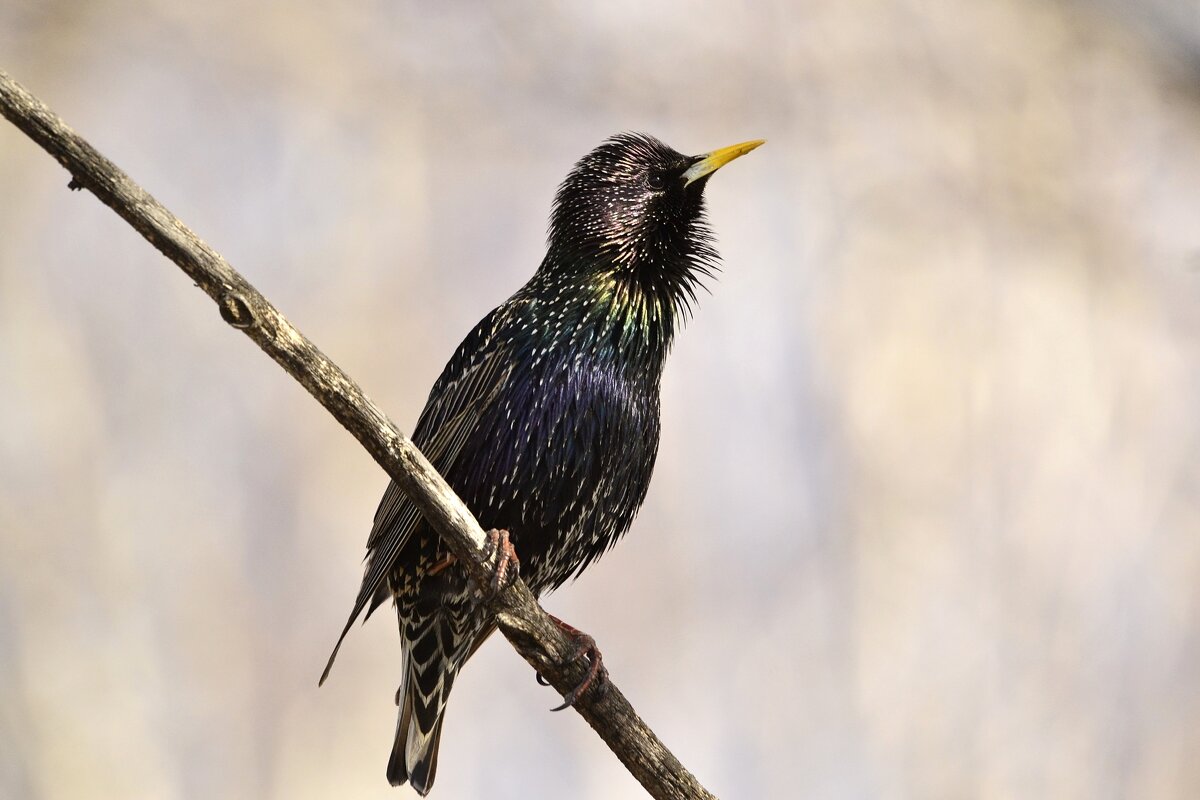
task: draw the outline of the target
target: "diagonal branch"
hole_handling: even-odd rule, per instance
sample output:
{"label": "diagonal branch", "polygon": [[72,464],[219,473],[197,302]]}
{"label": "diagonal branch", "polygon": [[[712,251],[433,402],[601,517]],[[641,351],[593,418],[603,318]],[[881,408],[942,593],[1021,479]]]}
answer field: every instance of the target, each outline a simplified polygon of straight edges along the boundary
{"label": "diagonal branch", "polygon": [[[310,392],[355,437],[416,504],[486,593],[495,563],[486,551],[486,537],[476,519],[423,455],[342,370],[327,357],[219,255],[158,202],[5,73],[0,70],[0,112],[71,172],[70,188],[87,188],[179,267],[217,303],[223,320],[243,332]],[[714,799],[647,727],[611,680],[602,691],[586,691],[574,706],[652,797],[671,800]],[[520,579],[491,602],[499,629],[526,661],[564,696],[583,679],[588,667],[573,658],[574,644],[552,621]]]}

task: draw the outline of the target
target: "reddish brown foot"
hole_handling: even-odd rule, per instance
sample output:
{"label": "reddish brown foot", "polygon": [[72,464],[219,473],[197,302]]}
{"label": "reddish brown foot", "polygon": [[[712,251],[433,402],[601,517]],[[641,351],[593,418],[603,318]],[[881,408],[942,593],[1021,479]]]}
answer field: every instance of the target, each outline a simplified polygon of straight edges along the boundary
{"label": "reddish brown foot", "polygon": [[[582,695],[593,687],[602,688],[607,677],[607,672],[603,665],[602,655],[592,637],[557,618],[550,614],[551,618],[560,629],[574,640],[575,644],[570,660],[588,659],[589,669],[583,680],[564,697],[564,703],[550,710],[557,712],[573,706]],[[537,680],[544,685],[548,685],[540,674]]]}
{"label": "reddish brown foot", "polygon": [[496,555],[496,563],[492,581],[492,589],[493,595],[497,595],[513,583],[518,578],[520,565],[516,552],[509,539],[509,531],[493,529],[488,531],[489,556]]}

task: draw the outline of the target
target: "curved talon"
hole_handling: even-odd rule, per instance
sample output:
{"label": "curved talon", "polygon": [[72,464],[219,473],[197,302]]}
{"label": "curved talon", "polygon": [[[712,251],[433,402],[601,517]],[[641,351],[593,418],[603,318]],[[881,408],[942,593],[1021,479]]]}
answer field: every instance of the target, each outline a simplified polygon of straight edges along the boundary
{"label": "curved talon", "polygon": [[544,677],[540,672],[535,673],[535,681],[541,686],[549,687],[553,685],[547,680]]}
{"label": "curved talon", "polygon": [[[569,660],[573,661],[586,657],[589,662],[589,669],[582,681],[563,697],[564,702],[550,711],[555,712],[563,710],[574,705],[582,695],[594,686],[598,688],[603,687],[607,672],[603,665],[603,658],[593,638],[550,614],[555,624],[565,633],[575,639],[575,648]],[[545,680],[539,673],[537,682],[541,683]],[[550,685],[547,681],[544,685]]]}
{"label": "curved talon", "polygon": [[493,529],[487,532],[489,548],[488,556],[496,555],[496,563],[491,588],[494,597],[510,586],[519,576],[520,563],[515,550],[509,539],[509,531]]}

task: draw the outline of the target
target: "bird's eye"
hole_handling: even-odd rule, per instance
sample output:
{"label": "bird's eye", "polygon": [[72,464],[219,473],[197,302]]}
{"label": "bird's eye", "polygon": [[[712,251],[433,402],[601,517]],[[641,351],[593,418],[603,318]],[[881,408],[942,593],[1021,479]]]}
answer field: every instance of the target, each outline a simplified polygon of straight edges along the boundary
{"label": "bird's eye", "polygon": [[665,174],[660,172],[651,172],[647,178],[647,185],[654,190],[661,190],[665,188],[667,180]]}

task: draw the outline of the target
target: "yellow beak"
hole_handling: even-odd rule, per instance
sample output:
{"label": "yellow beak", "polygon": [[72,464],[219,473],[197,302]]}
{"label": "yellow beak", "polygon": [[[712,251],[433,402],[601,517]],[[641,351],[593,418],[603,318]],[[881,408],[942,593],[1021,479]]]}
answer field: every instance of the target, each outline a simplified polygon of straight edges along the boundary
{"label": "yellow beak", "polygon": [[704,155],[701,160],[694,164],[683,173],[684,185],[686,186],[701,178],[710,174],[731,161],[753,150],[763,144],[765,140],[760,139],[748,141],[718,149]]}

